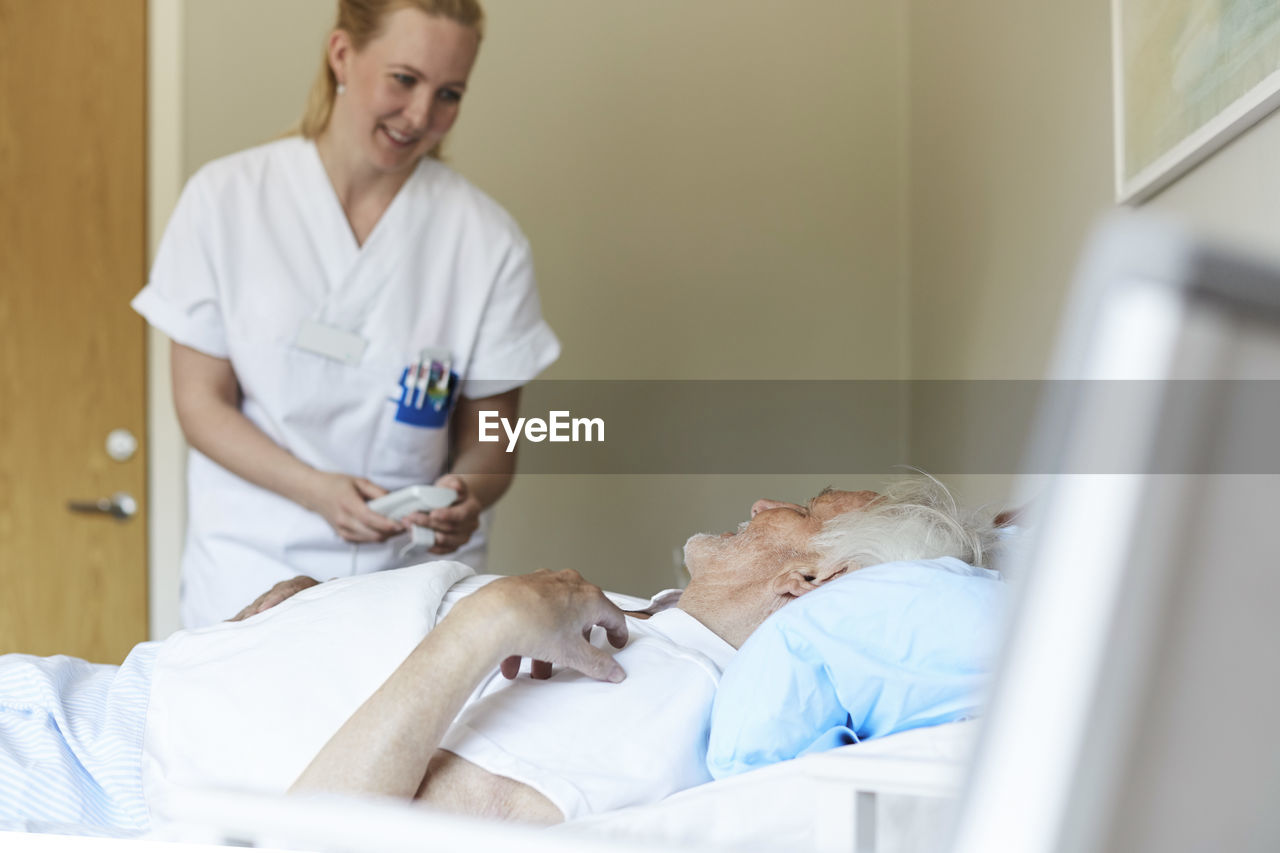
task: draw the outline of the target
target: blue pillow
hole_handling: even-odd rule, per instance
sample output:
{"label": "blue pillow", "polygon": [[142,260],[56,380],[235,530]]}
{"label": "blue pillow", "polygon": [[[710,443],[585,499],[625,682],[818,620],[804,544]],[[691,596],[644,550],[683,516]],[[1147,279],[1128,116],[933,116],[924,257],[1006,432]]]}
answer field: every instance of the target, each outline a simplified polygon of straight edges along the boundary
{"label": "blue pillow", "polygon": [[998,573],[948,558],[891,563],[861,569],[798,598],[765,620],[743,645],[724,672],[713,706],[707,765],[713,777],[720,778],[810,752],[904,730],[962,719],[980,706],[1002,628],[1005,587]]}

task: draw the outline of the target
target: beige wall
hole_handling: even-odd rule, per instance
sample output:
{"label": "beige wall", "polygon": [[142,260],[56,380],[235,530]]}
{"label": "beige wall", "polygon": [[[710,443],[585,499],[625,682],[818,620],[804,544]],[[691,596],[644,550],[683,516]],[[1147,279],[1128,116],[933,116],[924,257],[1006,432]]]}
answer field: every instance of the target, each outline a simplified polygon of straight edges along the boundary
{"label": "beige wall", "polygon": [[[1108,0],[1062,3],[991,0],[951,3],[918,0],[909,4],[910,203],[910,366],[914,380],[1038,379],[1044,372],[1076,258],[1091,222],[1112,205],[1110,32]],[[957,384],[946,413],[936,417],[917,406],[911,421],[912,460],[947,477],[972,502],[1002,502],[1011,498],[1015,482],[1008,469],[975,474],[973,461],[988,452],[992,412],[973,411],[983,394]],[[998,440],[1018,443],[1021,426]]]}
{"label": "beige wall", "polygon": [[1280,148],[1280,112],[1265,119],[1149,202],[1147,207],[1192,224],[1198,228],[1271,257],[1280,257],[1280,163],[1275,155]]}
{"label": "beige wall", "polygon": [[1108,1],[1015,3],[1004,0],[940,3],[921,0],[910,4],[911,228],[911,374],[916,378],[1040,378],[1075,258],[1092,220],[1112,205],[1110,30]]}
{"label": "beige wall", "polygon": [[[918,0],[910,5],[909,37],[911,306],[909,315],[911,375],[915,378],[1038,378],[1044,372],[1075,261],[1092,221],[1113,207],[1110,3],[1106,0],[1066,3],[975,0],[962,4]],[[1280,114],[1256,126],[1145,205],[1232,240],[1275,252],[1280,199],[1280,167],[1274,153],[1280,142]]]}
{"label": "beige wall", "polygon": [[183,47],[183,161],[187,177],[208,160],[268,141],[292,128],[301,116],[303,103],[321,59],[325,36],[332,23],[334,5],[316,0],[180,0],[184,8]]}
{"label": "beige wall", "polygon": [[[918,379],[1034,379],[1042,376],[1052,352],[1059,316],[1085,236],[1096,217],[1113,207],[1110,9],[1107,0],[1067,3],[974,0],[961,4],[917,0],[909,5],[911,304],[909,318],[911,376]],[[1147,203],[1146,207],[1271,254],[1280,255],[1275,223],[1280,220],[1280,167],[1274,155],[1280,143],[1280,115],[1272,115]],[[984,446],[973,425],[992,421],[956,405],[947,420],[911,417],[911,458],[945,472],[950,462],[959,468]],[[1010,475],[950,477],[974,500],[1004,501],[1014,487]]]}
{"label": "beige wall", "polygon": [[900,375],[905,354],[903,305],[903,35],[897,4],[883,0],[796,0],[779,16],[776,2],[649,0],[643,3],[601,3],[596,0],[487,0],[491,24],[462,122],[451,145],[453,163],[508,206],[528,232],[535,247],[545,306],[565,344],[565,356],[549,375],[558,378],[683,378],[884,377]]}
{"label": "beige wall", "polygon": [[[1110,21],[1108,0],[1066,3],[801,0],[786,5],[753,0],[652,0],[642,4],[571,0],[488,0],[491,28],[450,153],[453,164],[512,210],[533,240],[547,315],[565,342],[565,355],[547,375],[557,378],[779,378],[799,376],[959,379],[1038,378],[1044,371],[1078,252],[1092,220],[1112,206]],[[824,483],[820,478],[680,477],[593,478],[524,476],[505,499],[491,554],[501,570],[572,564],[608,586],[637,591],[672,581],[674,549],[691,527],[726,529],[754,494],[797,497]],[[319,0],[152,0],[181,11],[181,167],[184,177],[209,158],[267,139],[292,123],[315,66],[332,6]],[[1271,117],[1161,194],[1149,205],[1272,252],[1280,195],[1280,117]],[[904,453],[964,459],[973,416],[959,408],[947,419],[913,418],[903,437]],[[1012,478],[995,473],[952,478],[972,501],[1006,499]],[[181,479],[170,462],[156,476]]]}
{"label": "beige wall", "polygon": [[[905,14],[895,0],[794,0],[785,6],[762,0],[648,0],[644,3],[602,3],[597,0],[487,0],[489,28],[461,120],[448,147],[450,163],[513,212],[532,240],[545,313],[564,343],[564,356],[546,375],[558,379],[678,379],[893,378],[906,375]],[[570,565],[612,589],[641,592],[675,582],[674,550],[693,529],[726,529],[742,519],[751,499],[765,494],[802,499],[828,483],[827,477],[521,477],[502,503],[491,551],[491,566],[502,571]],[[315,69],[334,4],[317,0],[151,0],[181,8],[181,159],[184,178],[209,159],[269,139],[294,122]],[[157,559],[158,583],[172,585],[176,552]],[[175,442],[173,422],[158,418],[155,440]],[[156,476],[175,482],[182,475],[166,456]],[[160,358],[152,369],[159,386],[167,366]],[[874,477],[841,479],[841,483],[875,485]]]}

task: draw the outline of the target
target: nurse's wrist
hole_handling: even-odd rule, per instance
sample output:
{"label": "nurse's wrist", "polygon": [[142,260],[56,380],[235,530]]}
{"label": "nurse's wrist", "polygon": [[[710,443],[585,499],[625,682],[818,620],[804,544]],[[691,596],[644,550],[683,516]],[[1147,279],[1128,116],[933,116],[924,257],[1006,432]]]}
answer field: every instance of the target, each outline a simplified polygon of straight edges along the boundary
{"label": "nurse's wrist", "polygon": [[313,512],[319,512],[321,502],[319,498],[321,491],[322,477],[321,472],[308,466],[303,470],[296,471],[289,479],[283,496],[306,509]]}
{"label": "nurse's wrist", "polygon": [[301,468],[293,478],[290,492],[284,496],[308,510],[324,515],[328,508],[328,496],[332,474],[300,463]]}

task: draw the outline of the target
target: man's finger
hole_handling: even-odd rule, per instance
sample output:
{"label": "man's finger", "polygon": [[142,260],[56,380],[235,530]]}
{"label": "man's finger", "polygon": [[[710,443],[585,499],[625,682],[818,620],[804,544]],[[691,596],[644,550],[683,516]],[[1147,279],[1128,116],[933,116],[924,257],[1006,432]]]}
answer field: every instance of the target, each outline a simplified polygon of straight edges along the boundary
{"label": "man's finger", "polygon": [[521,656],[510,656],[502,660],[500,667],[501,675],[509,680],[516,678],[519,672],[521,661]]}
{"label": "man's finger", "polygon": [[624,612],[601,594],[600,597],[605,606],[604,606],[596,623],[605,629],[610,644],[619,649],[625,647],[629,635]]}
{"label": "man's finger", "polygon": [[531,677],[534,679],[543,680],[551,678],[552,673],[552,662],[536,659],[531,661]]}
{"label": "man's finger", "polygon": [[611,645],[617,649],[621,649],[625,647],[629,638],[629,631],[624,621],[617,625],[604,625],[607,637]]}
{"label": "man's finger", "polygon": [[242,616],[246,618],[251,615],[253,615],[259,611],[266,594],[261,595],[248,605],[241,611]]}
{"label": "man's finger", "polygon": [[618,683],[624,680],[626,676],[625,672],[610,654],[592,646],[584,643],[576,663],[571,667],[596,680]]}

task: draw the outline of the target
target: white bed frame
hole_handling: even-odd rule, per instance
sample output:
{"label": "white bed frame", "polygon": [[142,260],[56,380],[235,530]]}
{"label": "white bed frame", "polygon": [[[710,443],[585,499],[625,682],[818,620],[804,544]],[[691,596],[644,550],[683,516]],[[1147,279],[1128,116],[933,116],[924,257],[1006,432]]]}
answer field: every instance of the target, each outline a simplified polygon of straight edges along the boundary
{"label": "white bed frame", "polygon": [[1077,473],[1059,478],[1045,498],[1024,587],[952,848],[958,853],[1102,851],[1280,851],[1280,748],[1274,718],[1280,703],[1280,570],[1275,553],[1280,504],[1280,267],[1242,252],[1202,241],[1165,222],[1131,214],[1114,220],[1096,237],[1077,284],[1056,375],[1088,382],[1065,383],[1038,428],[1040,445],[1032,463]]}

